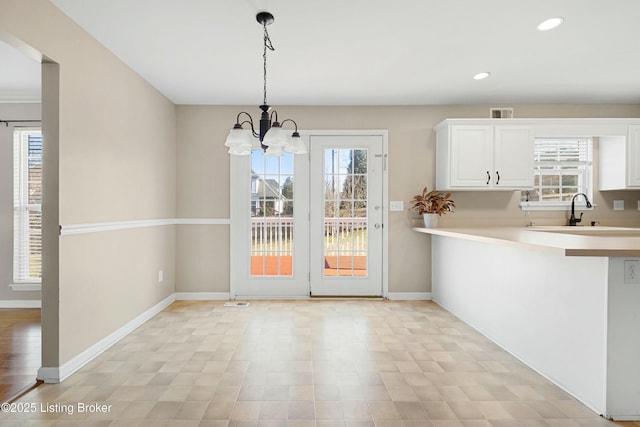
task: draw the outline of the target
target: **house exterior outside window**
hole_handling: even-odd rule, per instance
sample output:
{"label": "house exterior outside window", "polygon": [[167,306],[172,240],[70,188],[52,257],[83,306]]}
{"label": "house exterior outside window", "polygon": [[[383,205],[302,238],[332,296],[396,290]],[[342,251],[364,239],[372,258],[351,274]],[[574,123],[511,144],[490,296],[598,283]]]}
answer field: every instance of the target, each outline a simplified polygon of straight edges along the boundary
{"label": "house exterior outside window", "polygon": [[[592,200],[593,188],[593,138],[536,138],[535,142],[534,163],[534,188],[522,191],[521,205],[524,210],[538,209],[543,210],[566,209],[571,205],[571,200],[575,194],[584,193]],[[581,196],[576,202],[576,206],[584,207],[585,201]]]}

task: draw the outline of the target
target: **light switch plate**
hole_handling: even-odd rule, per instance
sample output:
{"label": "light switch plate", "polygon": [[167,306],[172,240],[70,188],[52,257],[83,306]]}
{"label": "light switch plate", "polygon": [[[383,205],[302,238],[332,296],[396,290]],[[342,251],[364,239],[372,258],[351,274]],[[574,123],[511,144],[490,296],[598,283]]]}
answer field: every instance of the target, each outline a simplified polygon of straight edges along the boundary
{"label": "light switch plate", "polygon": [[402,201],[390,201],[389,208],[390,206],[390,211],[404,211],[404,202]]}
{"label": "light switch plate", "polygon": [[614,200],[613,203],[613,210],[616,211],[624,210],[624,200]]}

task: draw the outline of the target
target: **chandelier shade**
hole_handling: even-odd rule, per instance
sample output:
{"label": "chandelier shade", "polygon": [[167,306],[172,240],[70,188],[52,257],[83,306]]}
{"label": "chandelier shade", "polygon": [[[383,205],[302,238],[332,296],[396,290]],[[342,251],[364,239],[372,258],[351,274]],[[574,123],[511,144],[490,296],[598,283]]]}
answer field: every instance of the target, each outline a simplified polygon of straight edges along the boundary
{"label": "chandelier shade", "polygon": [[[247,156],[251,154],[252,149],[263,149],[266,156],[282,156],[284,152],[295,154],[306,154],[307,150],[299,135],[296,122],[290,119],[286,119],[278,123],[277,112],[267,104],[267,86],[266,82],[267,72],[267,50],[275,51],[267,31],[267,26],[274,22],[274,16],[268,12],[261,12],[256,15],[256,19],[263,27],[264,32],[263,45],[263,104],[258,107],[262,110],[259,122],[259,130],[255,130],[252,116],[246,112],[240,112],[237,116],[236,123],[230,131],[225,143],[228,148],[229,155]],[[290,136],[282,127],[287,122],[293,123],[295,130]],[[242,126],[246,124],[250,125],[251,133]]]}
{"label": "chandelier shade", "polygon": [[285,147],[289,142],[286,133],[278,122],[274,122],[266,133],[262,142],[262,144],[268,147],[278,146]]}

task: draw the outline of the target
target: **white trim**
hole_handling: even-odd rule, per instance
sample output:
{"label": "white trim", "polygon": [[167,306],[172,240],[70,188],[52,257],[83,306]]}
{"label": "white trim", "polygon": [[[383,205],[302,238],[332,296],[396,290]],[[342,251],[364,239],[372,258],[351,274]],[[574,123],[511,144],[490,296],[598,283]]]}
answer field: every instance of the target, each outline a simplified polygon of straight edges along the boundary
{"label": "white trim", "polygon": [[174,293],[130,321],[123,326],[88,348],[58,368],[43,367],[38,370],[38,378],[49,383],[58,383],[63,381],[105,351],[146,322],[166,308],[176,300],[176,294]]}
{"label": "white trim", "polygon": [[20,308],[41,308],[41,300],[0,300],[0,308],[13,308],[11,309]]}
{"label": "white trim", "polygon": [[174,220],[176,225],[230,225],[231,221],[230,219],[218,219],[196,218],[178,218]]}
{"label": "white trim", "polygon": [[627,132],[627,126],[638,124],[640,121],[638,118],[522,118],[500,119],[465,119],[447,119],[437,124],[434,128],[436,131],[448,125],[462,124],[471,125],[526,125],[534,127],[534,133],[536,137],[540,135],[554,137],[558,137],[567,136],[571,137],[580,136],[602,136],[617,135],[626,136]]}
{"label": "white trim", "polygon": [[388,298],[389,294],[389,239],[389,230],[390,226],[389,217],[389,165],[388,134],[388,130],[381,130],[383,138],[383,192],[382,196],[383,214],[383,231],[382,254],[382,296]]}
{"label": "white trim", "polygon": [[229,270],[230,281],[229,285],[230,291],[230,299],[235,299],[237,295],[237,284],[241,277],[239,272],[242,266],[240,264],[240,255],[243,246],[237,237],[242,233],[242,226],[239,217],[246,215],[246,211],[242,208],[242,201],[240,197],[234,197],[243,179],[246,170],[243,166],[250,166],[250,157],[240,156],[230,156],[232,157],[229,161],[229,171],[230,193],[229,203],[230,215],[230,240],[229,244],[230,256],[230,272]]}
{"label": "white trim", "polygon": [[62,225],[60,228],[60,235],[66,235],[92,233],[99,232],[147,227],[170,225],[174,224],[174,220],[170,219],[156,219],[154,220],[139,220],[129,221],[109,222],[97,223],[75,224]]}
{"label": "white trim", "polygon": [[14,291],[41,291],[42,287],[41,283],[39,282],[33,282],[31,283],[13,283],[9,284],[9,287]]}
{"label": "white trim", "polygon": [[614,421],[638,421],[638,415],[621,415],[619,416],[617,415],[610,418],[605,414],[605,418],[610,419]]}
{"label": "white trim", "polygon": [[60,383],[60,368],[56,367],[39,367],[37,374],[37,379],[45,382],[46,383]]}
{"label": "white trim", "polygon": [[60,235],[66,235],[81,234],[110,231],[128,229],[173,225],[230,225],[230,219],[189,218],[170,218],[166,219],[158,219],[142,220],[120,221],[96,223],[70,224],[60,226]]}
{"label": "white trim", "polygon": [[175,299],[183,301],[194,300],[230,300],[230,293],[226,292],[175,292]]}
{"label": "white trim", "polygon": [[21,91],[0,91],[0,103],[41,103],[41,90],[23,90]]}
{"label": "white trim", "polygon": [[428,301],[432,300],[432,292],[389,292],[388,297],[389,300],[403,301],[416,300],[423,300]]}

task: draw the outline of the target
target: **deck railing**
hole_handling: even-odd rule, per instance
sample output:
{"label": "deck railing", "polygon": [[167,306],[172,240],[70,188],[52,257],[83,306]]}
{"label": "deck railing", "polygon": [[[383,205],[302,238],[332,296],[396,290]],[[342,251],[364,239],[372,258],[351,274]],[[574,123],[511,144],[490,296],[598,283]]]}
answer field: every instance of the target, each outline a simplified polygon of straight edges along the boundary
{"label": "deck railing", "polygon": [[[294,219],[290,217],[252,217],[251,222],[252,252],[268,256],[282,254],[293,253]],[[325,255],[344,255],[355,252],[365,255],[367,248],[367,218],[324,218],[324,241]]]}

